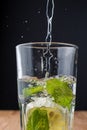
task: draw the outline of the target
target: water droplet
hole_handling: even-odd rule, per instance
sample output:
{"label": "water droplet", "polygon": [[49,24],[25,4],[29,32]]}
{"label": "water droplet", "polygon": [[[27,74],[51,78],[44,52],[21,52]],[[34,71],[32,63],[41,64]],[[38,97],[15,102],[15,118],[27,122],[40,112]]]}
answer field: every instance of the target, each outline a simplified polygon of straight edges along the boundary
{"label": "water droplet", "polygon": [[36,13],[40,14],[40,10]]}
{"label": "water droplet", "polygon": [[23,24],[27,24],[29,21],[27,19],[23,21]]}
{"label": "water droplet", "polygon": [[25,36],[21,35],[21,39],[22,38]]}
{"label": "water droplet", "polygon": [[28,20],[23,21],[26,23],[28,23]]}
{"label": "water droplet", "polygon": [[5,26],[8,28],[8,25]]}
{"label": "water droplet", "polygon": [[67,8],[64,9],[66,13],[67,9]]}
{"label": "water droplet", "polygon": [[8,18],[8,16],[5,16],[5,18]]}

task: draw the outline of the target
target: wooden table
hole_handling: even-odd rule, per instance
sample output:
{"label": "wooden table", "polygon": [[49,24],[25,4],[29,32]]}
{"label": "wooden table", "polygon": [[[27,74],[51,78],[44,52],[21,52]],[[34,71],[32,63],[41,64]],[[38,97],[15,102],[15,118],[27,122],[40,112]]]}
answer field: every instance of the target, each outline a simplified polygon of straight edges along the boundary
{"label": "wooden table", "polygon": [[[20,130],[20,118],[19,111],[15,111],[11,110],[13,111],[8,110],[10,111],[3,110],[5,111],[0,111],[0,130]],[[74,129],[72,130],[87,130],[87,111],[77,111],[75,112],[74,125]]]}

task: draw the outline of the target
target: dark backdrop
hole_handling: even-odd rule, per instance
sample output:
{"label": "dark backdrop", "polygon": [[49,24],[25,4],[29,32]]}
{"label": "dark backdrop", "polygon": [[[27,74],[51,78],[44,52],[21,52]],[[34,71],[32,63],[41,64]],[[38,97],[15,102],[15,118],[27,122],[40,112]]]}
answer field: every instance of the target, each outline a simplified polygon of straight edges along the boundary
{"label": "dark backdrop", "polygon": [[[35,41],[45,41],[46,33],[47,29],[46,10],[46,0],[4,0],[1,2],[0,0],[0,6],[1,12],[0,19],[0,33],[1,31],[0,38],[0,45],[1,57],[0,61],[1,65],[0,72],[1,70],[1,77],[0,94],[0,109],[18,109],[17,92],[16,71],[16,63],[15,46],[19,44],[19,43]],[[73,43],[79,46],[78,75],[77,93],[76,106],[76,110],[87,110],[87,10],[86,1],[82,0],[83,1],[77,0],[55,0],[55,9],[53,21],[53,33],[52,31],[53,37],[53,41],[59,41],[64,42]]]}

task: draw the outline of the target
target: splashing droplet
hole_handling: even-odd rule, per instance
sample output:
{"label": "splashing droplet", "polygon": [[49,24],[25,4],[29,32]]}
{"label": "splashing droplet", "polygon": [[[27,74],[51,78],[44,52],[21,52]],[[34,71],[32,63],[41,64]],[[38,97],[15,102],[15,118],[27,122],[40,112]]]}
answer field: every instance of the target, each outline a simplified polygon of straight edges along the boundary
{"label": "splashing droplet", "polygon": [[6,18],[8,18],[7,14],[5,17]]}
{"label": "splashing droplet", "polygon": [[28,20],[23,21],[26,23],[28,23]]}
{"label": "splashing droplet", "polygon": [[36,13],[40,14],[40,10]]}
{"label": "splashing droplet", "polygon": [[22,34],[21,36],[22,40],[24,37]]}
{"label": "splashing droplet", "polygon": [[67,8],[63,9],[66,11],[64,12],[67,12]]}
{"label": "splashing droplet", "polygon": [[26,18],[26,20],[22,21],[23,24],[27,24],[29,22]]}
{"label": "splashing droplet", "polygon": [[5,26],[8,28],[8,25]]}

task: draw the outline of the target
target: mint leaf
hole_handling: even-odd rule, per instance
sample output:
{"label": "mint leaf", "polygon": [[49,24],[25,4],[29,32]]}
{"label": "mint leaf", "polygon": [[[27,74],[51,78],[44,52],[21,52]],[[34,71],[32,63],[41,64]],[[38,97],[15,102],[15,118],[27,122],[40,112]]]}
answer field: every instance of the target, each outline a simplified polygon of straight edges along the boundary
{"label": "mint leaf", "polygon": [[33,87],[29,88],[31,87],[28,88],[24,88],[23,90],[23,94],[25,97],[30,96],[33,94],[35,94],[39,92],[42,92],[43,90],[43,86],[37,86]]}
{"label": "mint leaf", "polygon": [[54,78],[52,79],[48,79],[46,83],[47,83],[46,86],[46,87],[48,94],[50,94],[53,98],[54,96],[54,101],[60,105],[64,107],[68,107],[69,110],[70,108],[70,106],[73,98],[73,94],[71,89],[68,83],[61,81],[58,79]]}
{"label": "mint leaf", "polygon": [[48,120],[47,111],[39,108],[37,108],[31,111],[30,112],[28,116],[28,122],[27,120],[26,130],[49,130],[49,124]]}

